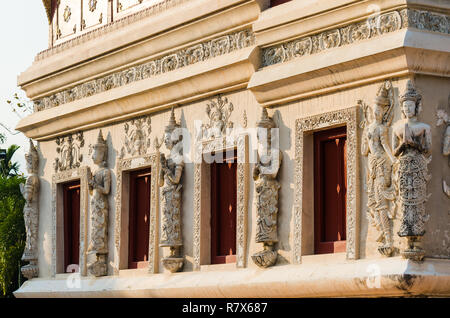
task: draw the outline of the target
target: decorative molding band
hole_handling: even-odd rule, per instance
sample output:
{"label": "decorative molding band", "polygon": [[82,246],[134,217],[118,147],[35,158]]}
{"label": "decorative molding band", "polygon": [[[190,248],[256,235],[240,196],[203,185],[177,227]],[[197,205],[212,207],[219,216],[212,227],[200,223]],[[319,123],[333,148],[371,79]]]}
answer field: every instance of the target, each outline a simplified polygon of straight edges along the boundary
{"label": "decorative molding band", "polygon": [[124,209],[128,206],[127,202],[123,202],[122,194],[124,193],[123,173],[133,170],[151,167],[151,190],[150,198],[151,202],[149,238],[149,248],[148,255],[149,265],[148,269],[149,273],[157,273],[159,261],[158,258],[159,226],[159,193],[158,187],[159,165],[159,151],[155,152],[157,153],[124,159],[119,157],[116,170],[116,196],[115,203],[116,207],[114,225],[115,232],[114,237],[115,248],[114,259],[114,274],[118,276],[121,264],[127,264],[128,260],[121,260],[119,256],[123,255],[122,250],[129,247],[121,244],[123,234],[122,227],[122,214],[124,214]]}
{"label": "decorative molding band", "polygon": [[184,67],[208,60],[212,58],[230,53],[254,45],[255,39],[253,32],[249,29],[227,34],[226,35],[177,51],[171,53],[154,60],[111,74],[104,76],[42,98],[34,100],[34,111],[36,112],[55,107],[77,100],[132,83],[138,81],[176,70]]}
{"label": "decorative molding band", "polygon": [[357,192],[359,188],[359,177],[358,150],[360,149],[358,136],[359,106],[349,108],[296,120],[295,141],[295,189],[294,212],[293,253],[293,264],[301,264],[302,248],[302,236],[307,234],[302,232],[303,203],[304,199],[303,194],[303,186],[304,174],[303,169],[304,153],[310,151],[304,148],[304,136],[311,134],[315,131],[340,126],[347,125],[347,198],[346,207],[347,211],[346,226],[346,247],[347,259],[359,259],[359,200],[357,196]]}
{"label": "decorative molding band", "polygon": [[79,36],[40,52],[35,58],[35,61],[39,61],[51,56],[86,42],[105,35],[105,34],[146,18],[155,15],[179,5],[190,0],[166,0],[135,13],[88,32],[84,33]]}
{"label": "decorative molding band", "polygon": [[450,16],[427,11],[408,9],[404,9],[373,16],[369,16],[366,20],[357,22],[337,29],[333,29],[312,35],[300,38],[263,49],[262,54],[262,67],[286,62],[296,58],[314,54],[330,49],[343,46],[350,44],[377,37],[381,35],[394,32],[401,29],[411,27],[424,30],[446,34],[450,34]]}
{"label": "decorative molding band", "polygon": [[[59,237],[57,230],[60,226],[62,219],[62,208],[63,202],[59,202],[58,197],[58,185],[61,184],[79,179],[80,181],[80,226],[79,271],[82,276],[87,276],[87,256],[88,234],[88,214],[89,206],[88,183],[88,175],[90,172],[89,167],[84,166],[79,168],[68,170],[54,174],[52,178],[52,264],[51,262],[52,277],[55,277],[57,273],[61,270],[61,265],[57,265],[64,261],[57,259],[64,256],[62,254],[56,255],[64,248],[58,245],[63,243],[62,237]],[[64,274],[67,269],[63,269]]]}

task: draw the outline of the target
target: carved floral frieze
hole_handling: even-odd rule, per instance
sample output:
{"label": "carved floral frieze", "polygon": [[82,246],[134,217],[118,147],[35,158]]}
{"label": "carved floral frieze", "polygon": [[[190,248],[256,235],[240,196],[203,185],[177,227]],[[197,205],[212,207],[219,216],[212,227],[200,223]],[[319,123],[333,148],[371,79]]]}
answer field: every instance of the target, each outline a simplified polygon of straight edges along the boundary
{"label": "carved floral frieze", "polygon": [[367,20],[354,23],[340,28],[329,30],[309,36],[293,40],[263,49],[263,58],[262,67],[276,64],[286,62],[299,57],[315,54],[326,50],[377,37],[381,35],[394,32],[403,28],[412,27],[425,30],[447,34],[450,34],[450,16],[432,12],[410,9],[402,9],[368,17]]}
{"label": "carved floral frieze", "polygon": [[250,30],[243,30],[225,35],[203,43],[174,52],[157,59],[135,66],[129,68],[125,70],[102,77],[73,87],[46,97],[34,100],[34,111],[40,111],[55,107],[119,87],[138,81],[176,70],[181,68],[219,56],[253,45],[255,42],[254,33]]}

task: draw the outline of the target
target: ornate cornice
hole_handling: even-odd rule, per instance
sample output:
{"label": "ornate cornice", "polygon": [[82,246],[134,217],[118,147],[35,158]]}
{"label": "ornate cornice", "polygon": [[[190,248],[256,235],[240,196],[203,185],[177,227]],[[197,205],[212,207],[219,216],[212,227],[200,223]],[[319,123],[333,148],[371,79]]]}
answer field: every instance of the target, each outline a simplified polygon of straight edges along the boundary
{"label": "ornate cornice", "polygon": [[[177,6],[190,0],[166,0],[135,13],[112,22],[89,32],[84,33],[81,35],[40,52],[35,58],[35,61],[38,61],[73,47],[91,40],[105,35],[105,34],[146,18]],[[50,24],[52,19],[51,4],[51,0],[43,0],[49,22]]]}
{"label": "ornate cornice", "polygon": [[262,54],[262,67],[286,62],[296,58],[315,54],[330,49],[340,47],[376,37],[402,29],[411,27],[424,30],[446,34],[450,34],[450,16],[427,11],[411,9],[403,9],[385,13],[375,16],[368,17],[366,20],[353,23],[343,27],[329,30],[282,43],[263,49]]}
{"label": "ornate cornice", "polygon": [[218,37],[206,42],[201,43],[170,53],[158,58],[136,66],[111,74],[90,81],[39,99],[34,100],[35,111],[39,111],[57,106],[87,97],[141,80],[169,72],[191,65],[244,48],[254,45],[255,40],[253,32],[249,30],[239,31]]}

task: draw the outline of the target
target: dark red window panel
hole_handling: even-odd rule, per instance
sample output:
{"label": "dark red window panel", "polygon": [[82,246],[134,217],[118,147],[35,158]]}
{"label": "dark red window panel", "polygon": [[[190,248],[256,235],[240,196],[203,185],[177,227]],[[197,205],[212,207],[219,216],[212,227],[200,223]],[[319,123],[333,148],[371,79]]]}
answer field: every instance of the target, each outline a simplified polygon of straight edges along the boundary
{"label": "dark red window panel", "polygon": [[270,3],[270,7],[273,7],[290,1],[292,0],[271,0]]}
{"label": "dark red window panel", "polygon": [[236,151],[226,159],[225,152],[223,156],[225,158],[223,163],[212,163],[211,166],[211,264],[231,263],[236,262],[236,230],[237,186],[236,171],[237,173],[237,158]]}
{"label": "dark red window panel", "polygon": [[80,228],[80,181],[77,181],[69,183],[63,185],[63,209],[64,237],[64,271],[66,272],[69,265],[79,265]]}
{"label": "dark red window panel", "polygon": [[345,251],[346,235],[346,193],[347,189],[346,178],[346,127],[339,128],[318,132],[314,134],[314,196],[315,252],[317,254],[343,252]]}
{"label": "dark red window panel", "polygon": [[129,201],[129,252],[128,269],[143,268],[148,267],[149,232],[150,212],[151,171],[150,168],[145,170],[135,171],[130,174]]}

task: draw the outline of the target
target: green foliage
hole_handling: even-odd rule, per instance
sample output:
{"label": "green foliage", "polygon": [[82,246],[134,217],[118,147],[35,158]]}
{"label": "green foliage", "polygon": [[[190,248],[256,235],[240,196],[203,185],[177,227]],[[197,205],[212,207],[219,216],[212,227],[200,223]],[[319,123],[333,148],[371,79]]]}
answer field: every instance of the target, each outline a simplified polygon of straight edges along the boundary
{"label": "green foliage", "polygon": [[1,133],[0,134],[0,144],[2,144],[6,141],[6,137]]}
{"label": "green foliage", "polygon": [[23,209],[25,202],[20,191],[20,183],[26,182],[24,177],[15,176],[7,178],[0,176],[0,297],[13,297],[12,292],[20,287],[20,281],[23,280],[20,273],[21,261],[26,239],[23,215]]}
{"label": "green foliage", "polygon": [[19,172],[19,164],[16,162],[12,162],[12,158],[14,154],[20,147],[14,144],[7,149],[6,153],[6,157],[4,160],[0,160],[0,176],[4,177],[5,178],[10,177],[17,176]]}

